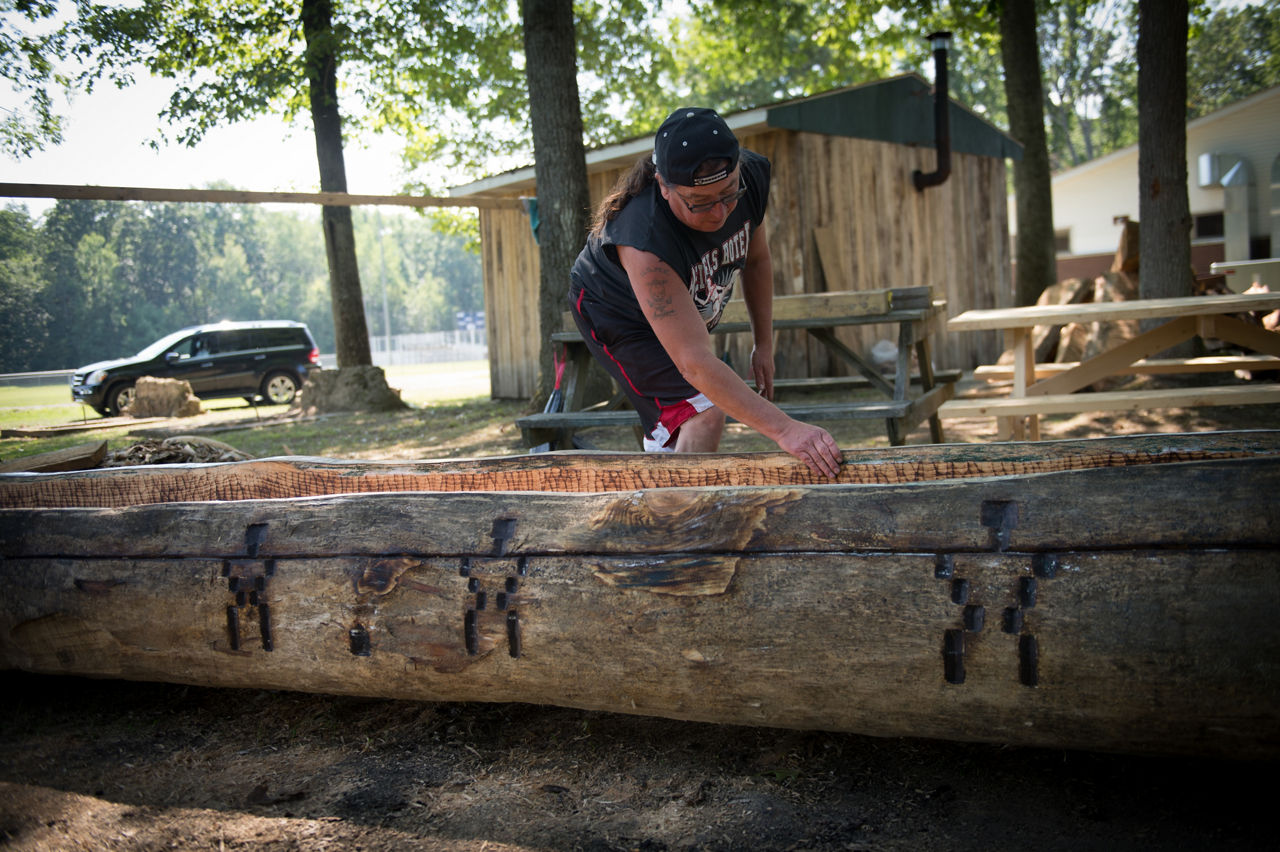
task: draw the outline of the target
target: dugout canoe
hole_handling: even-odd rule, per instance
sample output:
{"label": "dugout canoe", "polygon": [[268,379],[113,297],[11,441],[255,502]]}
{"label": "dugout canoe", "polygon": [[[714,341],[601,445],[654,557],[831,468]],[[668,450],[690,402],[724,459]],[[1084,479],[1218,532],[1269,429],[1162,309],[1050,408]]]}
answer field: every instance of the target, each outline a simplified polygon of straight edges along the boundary
{"label": "dugout canoe", "polygon": [[683,456],[577,453],[439,462],[357,462],[303,458],[0,476],[0,665],[36,672],[426,700],[527,702],[716,722],[1039,746],[1270,759],[1280,756],[1280,430],[846,451],[840,480],[825,484],[781,454]]}

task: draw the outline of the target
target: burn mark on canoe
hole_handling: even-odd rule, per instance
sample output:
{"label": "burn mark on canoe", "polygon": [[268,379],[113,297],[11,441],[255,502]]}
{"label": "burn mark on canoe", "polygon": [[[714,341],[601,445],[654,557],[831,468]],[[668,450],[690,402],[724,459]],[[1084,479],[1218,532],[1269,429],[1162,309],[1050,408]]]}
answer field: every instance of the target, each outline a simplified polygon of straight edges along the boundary
{"label": "burn mark on canoe", "polygon": [[1022,635],[1019,641],[1019,679],[1024,686],[1033,687],[1038,686],[1038,641],[1034,635]]}
{"label": "burn mark on canoe", "polygon": [[741,557],[678,555],[594,563],[591,568],[595,577],[610,586],[676,596],[720,595],[726,592],[737,570]]}
{"label": "burn mark on canoe", "polygon": [[801,496],[796,490],[771,489],[746,495],[678,489],[658,490],[631,493],[611,501],[586,524],[591,533],[604,532],[615,546],[652,544],[655,538],[660,538],[666,551],[702,550],[744,551],[773,508],[791,503]]}
{"label": "burn mark on canoe", "polygon": [[411,568],[419,566],[421,561],[407,558],[381,558],[367,561],[355,581],[355,590],[357,594],[385,595],[396,588],[403,574]]}
{"label": "burn mark on canoe", "polygon": [[991,549],[998,552],[1006,550],[1010,543],[1011,531],[1018,525],[1018,504],[1012,501],[987,500],[982,502],[980,512],[980,524],[990,530],[990,545]]}
{"label": "burn mark on canoe", "polygon": [[948,579],[952,577],[954,573],[954,555],[950,554],[938,554],[935,561],[934,576],[938,579]]}
{"label": "burn mark on canoe", "polygon": [[468,655],[473,656],[478,655],[479,651],[479,633],[477,612],[473,609],[468,609],[464,616],[464,646]]}
{"label": "burn mark on canoe", "polygon": [[[242,651],[243,638],[242,633],[243,623],[239,610],[251,608],[256,610],[262,648],[269,652],[274,650],[274,641],[271,609],[267,599],[268,580],[275,575],[276,564],[274,559],[259,560],[223,560],[220,575],[227,579],[227,589],[233,596],[233,602],[226,607],[226,625],[229,649],[235,652]],[[255,527],[265,528],[265,524],[250,525],[251,530]]]}
{"label": "burn mark on canoe", "polygon": [[498,518],[493,521],[491,536],[493,540],[493,555],[498,556],[505,555],[510,541],[514,536],[517,520],[513,518]]}
{"label": "burn mark on canoe", "polygon": [[124,581],[115,579],[105,580],[87,580],[78,578],[74,580],[74,587],[79,591],[95,597],[108,596],[112,588],[124,584]]}
{"label": "burn mark on canoe", "polygon": [[1023,577],[1019,579],[1018,596],[1019,606],[1023,609],[1031,609],[1035,607],[1037,602],[1037,583],[1035,577]]}
{"label": "burn mark on canoe", "polygon": [[520,623],[518,610],[512,609],[506,613],[506,624],[509,655],[513,658],[520,658],[522,651],[522,640]]}
{"label": "burn mark on canoe", "polygon": [[240,651],[240,637],[239,608],[234,605],[226,607],[226,618],[228,634],[228,640],[231,650],[236,651]]}
{"label": "burn mark on canoe", "polygon": [[963,684],[965,680],[964,660],[965,646],[964,631],[956,629],[949,629],[944,631],[943,653],[944,675],[946,682],[952,684]]}
{"label": "burn mark on canoe", "polygon": [[363,625],[358,622],[348,630],[349,650],[352,655],[357,656],[367,657],[371,656],[371,638],[368,629]]}
{"label": "burn mark on canoe", "polygon": [[265,540],[268,526],[266,523],[255,523],[250,525],[246,528],[245,537],[245,551],[249,558],[257,558],[260,547]]}
{"label": "burn mark on canoe", "polygon": [[1035,553],[1032,558],[1032,568],[1035,576],[1043,578],[1050,579],[1055,577],[1059,566],[1059,559],[1057,555],[1052,553]]}

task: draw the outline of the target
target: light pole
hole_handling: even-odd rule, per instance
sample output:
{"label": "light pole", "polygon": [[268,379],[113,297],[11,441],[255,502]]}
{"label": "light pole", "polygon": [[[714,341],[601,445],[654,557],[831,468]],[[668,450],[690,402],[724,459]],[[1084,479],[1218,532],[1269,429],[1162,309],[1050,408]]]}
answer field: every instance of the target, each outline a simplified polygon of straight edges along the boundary
{"label": "light pole", "polygon": [[391,336],[386,276],[385,257],[383,242],[386,231],[383,227],[381,212],[379,209],[376,221],[377,226],[380,270],[380,284],[382,301],[384,325],[384,338],[385,366],[390,366],[391,360]]}

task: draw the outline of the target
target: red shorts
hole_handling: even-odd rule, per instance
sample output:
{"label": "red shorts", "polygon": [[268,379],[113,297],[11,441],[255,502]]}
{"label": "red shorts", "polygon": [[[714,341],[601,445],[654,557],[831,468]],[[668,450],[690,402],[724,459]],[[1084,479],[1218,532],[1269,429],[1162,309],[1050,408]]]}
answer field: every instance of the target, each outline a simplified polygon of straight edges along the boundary
{"label": "red shorts", "polygon": [[615,380],[640,416],[646,451],[672,451],[680,426],[692,416],[713,406],[709,399],[685,380],[651,329],[630,327],[625,329],[611,328],[607,322],[598,321],[607,311],[592,311],[592,303],[583,290],[574,294],[572,315],[589,350],[601,365]]}

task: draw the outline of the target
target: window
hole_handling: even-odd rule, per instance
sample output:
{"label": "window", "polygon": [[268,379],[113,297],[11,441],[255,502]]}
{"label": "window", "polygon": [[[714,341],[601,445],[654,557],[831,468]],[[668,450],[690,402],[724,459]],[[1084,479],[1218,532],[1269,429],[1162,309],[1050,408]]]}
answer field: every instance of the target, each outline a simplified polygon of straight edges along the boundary
{"label": "window", "polygon": [[1225,236],[1224,215],[1221,211],[1207,214],[1194,215],[1192,239],[1221,239]]}

